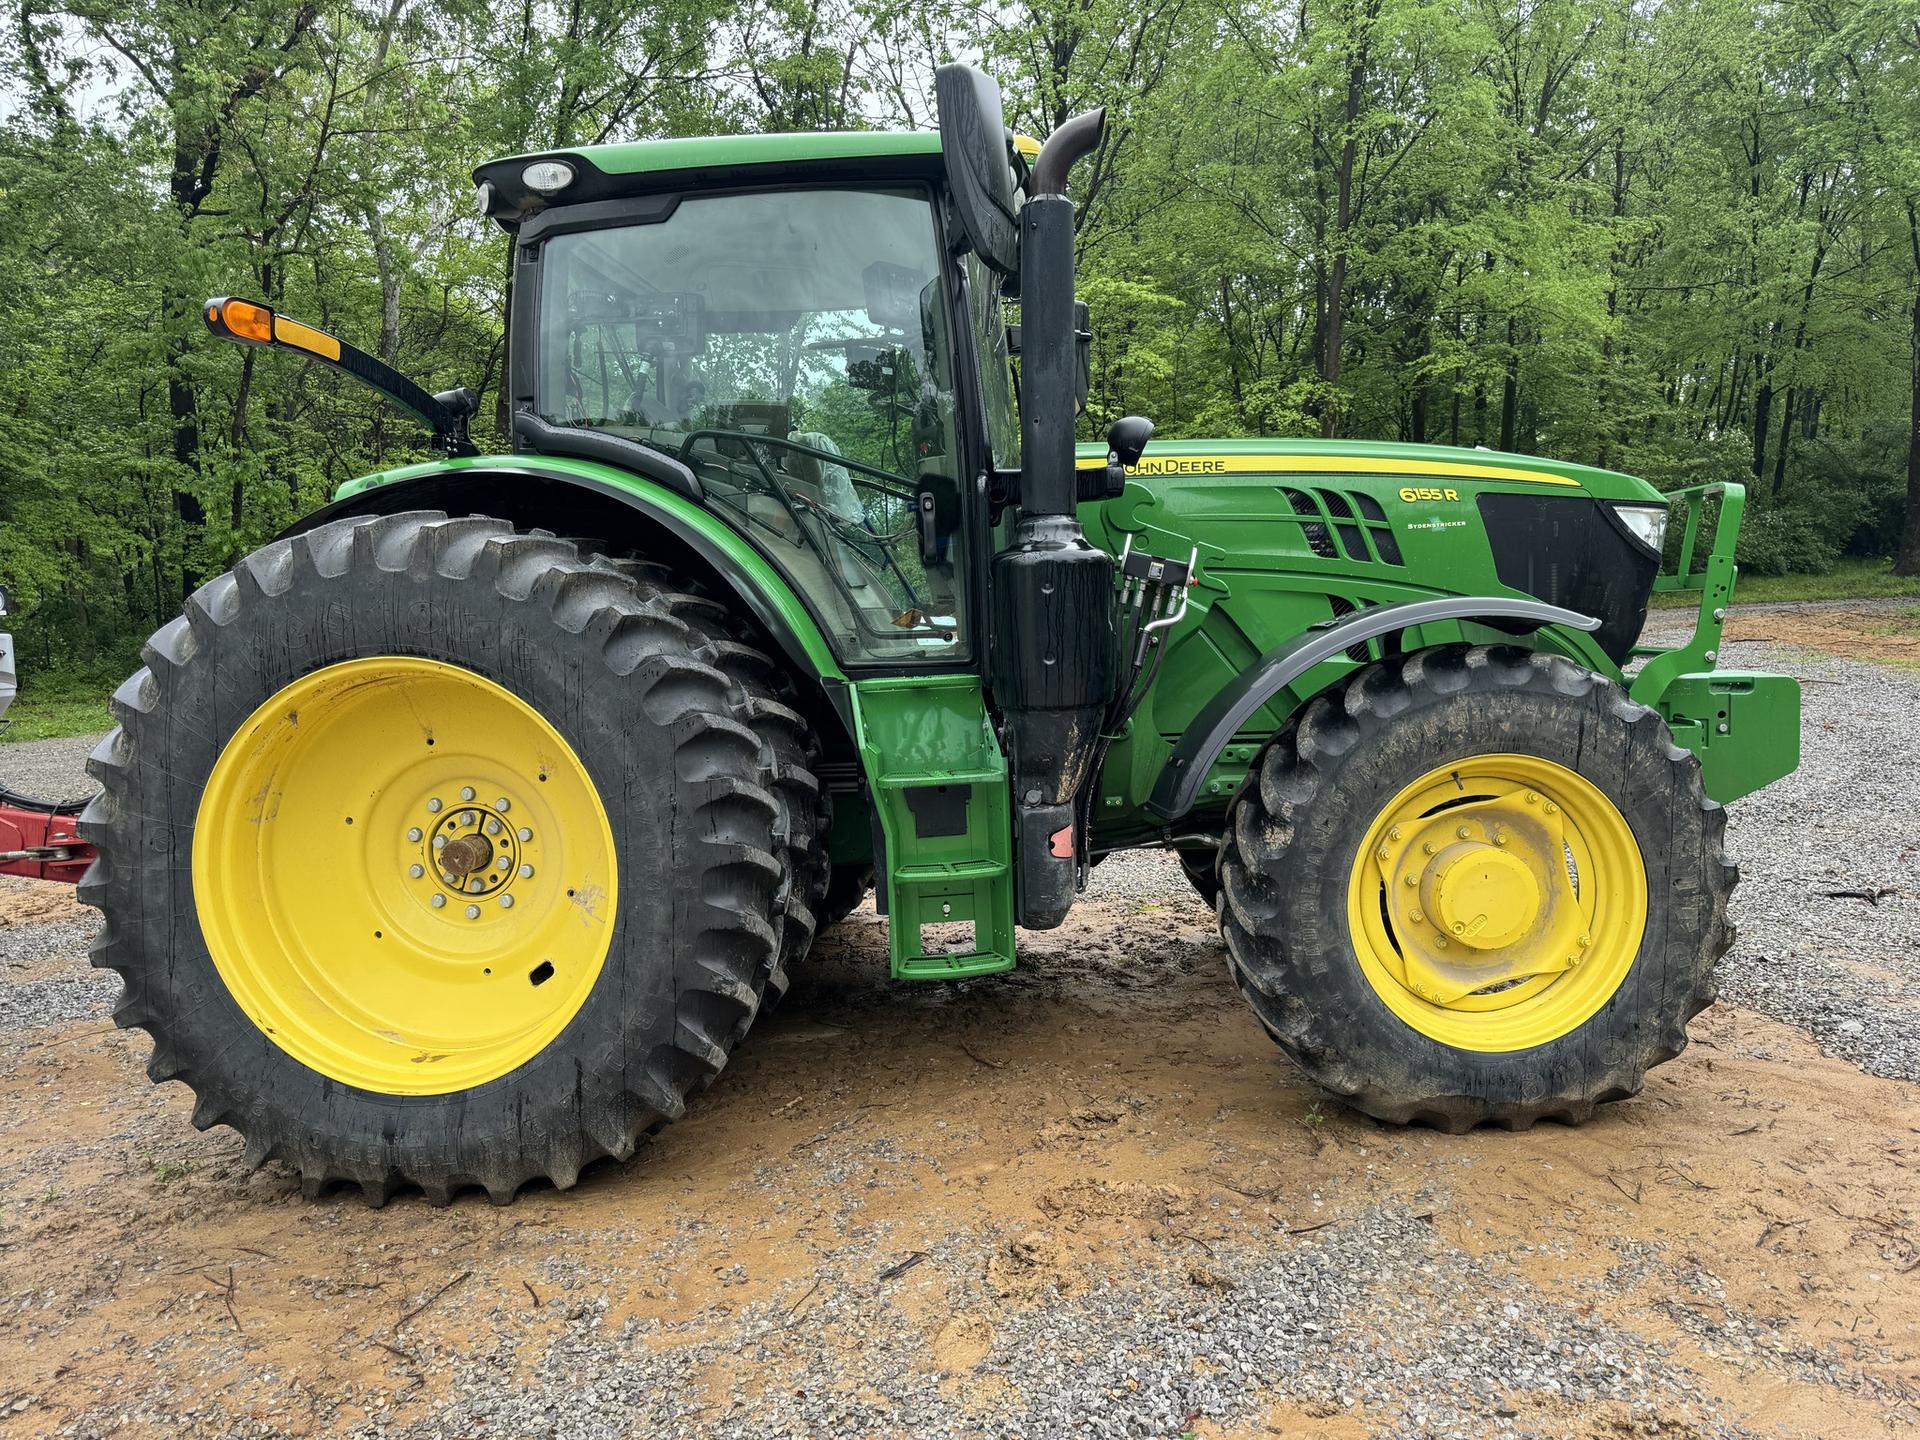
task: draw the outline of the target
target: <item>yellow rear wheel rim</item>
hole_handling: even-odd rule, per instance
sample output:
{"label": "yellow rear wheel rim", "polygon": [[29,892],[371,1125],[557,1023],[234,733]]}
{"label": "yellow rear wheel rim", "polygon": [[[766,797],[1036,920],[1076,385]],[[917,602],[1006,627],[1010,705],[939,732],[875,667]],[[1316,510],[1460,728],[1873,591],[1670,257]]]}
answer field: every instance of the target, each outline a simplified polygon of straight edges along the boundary
{"label": "yellow rear wheel rim", "polygon": [[595,984],[609,948],[618,899],[614,840],[604,805],[579,757],[548,721],[518,696],[473,672],[429,659],[384,656],[335,664],[291,683],[255,711],[225,745],[203,793],[193,843],[193,881],[199,920],[215,966],[237,1005],[288,1055],[331,1079],[381,1094],[426,1095],[461,1091],[506,1075],[540,1053],[575,1016]]}
{"label": "yellow rear wheel rim", "polygon": [[1485,1052],[1517,1051],[1548,1043],[1582,1026],[1618,990],[1632,968],[1644,935],[1649,900],[1644,862],[1626,819],[1602,791],[1568,768],[1529,754],[1489,754],[1434,769],[1403,789],[1377,815],[1353,863],[1349,897],[1349,927],[1362,972],[1393,1013],[1418,1032],[1450,1047]]}

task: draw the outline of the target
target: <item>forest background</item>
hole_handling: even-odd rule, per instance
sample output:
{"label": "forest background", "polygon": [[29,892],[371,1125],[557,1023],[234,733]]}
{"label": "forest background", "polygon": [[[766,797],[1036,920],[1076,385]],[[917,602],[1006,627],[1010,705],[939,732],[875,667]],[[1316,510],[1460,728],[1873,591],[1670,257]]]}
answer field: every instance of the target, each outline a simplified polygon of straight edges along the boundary
{"label": "forest background", "polygon": [[348,380],[288,356],[209,343],[198,310],[210,293],[248,294],[355,341],[437,390],[465,383],[484,394],[477,440],[496,447],[507,239],[475,212],[470,169],[491,156],[610,140],[742,131],[932,126],[931,71],[946,58],[971,59],[998,76],[1015,126],[1042,137],[1078,109],[1108,107],[1107,139],[1076,177],[1082,283],[1096,332],[1088,437],[1124,412],[1153,416],[1163,436],[1319,434],[1489,446],[1626,469],[1666,487],[1740,479],[1753,494],[1740,556],[1744,574],[1920,573],[1920,9],[1910,0],[1028,0],[999,5],[893,0],[786,0],[744,8],[706,0],[361,0],[17,0],[0,19],[0,564],[29,690],[99,695],[131,667],[141,638],[178,611],[184,587],[269,537],[347,478],[421,455],[418,427]]}

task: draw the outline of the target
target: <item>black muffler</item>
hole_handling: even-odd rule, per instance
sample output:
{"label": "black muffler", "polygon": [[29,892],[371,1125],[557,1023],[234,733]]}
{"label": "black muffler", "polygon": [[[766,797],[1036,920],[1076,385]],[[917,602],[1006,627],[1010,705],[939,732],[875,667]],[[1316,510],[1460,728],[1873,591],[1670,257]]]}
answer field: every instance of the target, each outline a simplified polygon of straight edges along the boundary
{"label": "black muffler", "polygon": [[1077,516],[1074,434],[1080,395],[1074,284],[1074,209],[1063,192],[1070,167],[1099,144],[1105,115],[1097,110],[1070,120],[1051,136],[1033,165],[1030,197],[1020,211],[1022,454],[1020,489],[1012,540],[992,561],[993,638],[988,676],[1001,717],[1010,773],[1017,850],[1017,923],[1026,928],[1052,928],[1063,921],[1075,898],[1078,870],[1077,795],[1090,776],[1103,716],[1116,683],[1113,557],[1087,543]]}

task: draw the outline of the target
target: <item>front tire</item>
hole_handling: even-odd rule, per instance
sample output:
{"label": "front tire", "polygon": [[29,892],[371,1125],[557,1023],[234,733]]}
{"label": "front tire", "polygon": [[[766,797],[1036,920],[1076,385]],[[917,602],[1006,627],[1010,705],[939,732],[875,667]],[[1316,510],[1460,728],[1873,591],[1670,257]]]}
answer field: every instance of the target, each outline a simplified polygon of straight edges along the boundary
{"label": "front tire", "polygon": [[357,1183],[372,1203],[413,1184],[438,1204],[475,1185],[501,1204],[536,1177],[566,1188],[595,1157],[625,1157],[717,1075],[782,966],[797,873],[820,865],[812,819],[790,813],[819,794],[804,765],[812,740],[744,664],[718,662],[710,634],[675,613],[679,588],[498,520],[414,513],[337,522],[268,546],[196,592],[113,700],[119,727],[89,762],[104,788],[81,825],[101,853],[81,892],[107,916],[93,959],[126,981],[114,1018],[153,1035],[152,1079],[179,1079],[196,1091],[195,1125],[229,1124],[245,1137],[247,1161],[286,1160],[311,1194],[337,1181]]}
{"label": "front tire", "polygon": [[1505,647],[1449,647],[1388,659],[1314,700],[1260,753],[1230,810],[1221,857],[1221,923],[1235,979],[1267,1031],[1312,1080],[1359,1110],[1391,1123],[1425,1122],[1456,1133],[1489,1121],[1520,1129],[1547,1117],[1578,1123],[1601,1103],[1637,1093],[1648,1069],[1681,1053],[1687,1021],[1714,999],[1713,967],[1733,938],[1725,911],[1736,873],[1723,859],[1724,811],[1703,796],[1697,759],[1674,744],[1658,714],[1630,701],[1618,686],[1559,657]]}

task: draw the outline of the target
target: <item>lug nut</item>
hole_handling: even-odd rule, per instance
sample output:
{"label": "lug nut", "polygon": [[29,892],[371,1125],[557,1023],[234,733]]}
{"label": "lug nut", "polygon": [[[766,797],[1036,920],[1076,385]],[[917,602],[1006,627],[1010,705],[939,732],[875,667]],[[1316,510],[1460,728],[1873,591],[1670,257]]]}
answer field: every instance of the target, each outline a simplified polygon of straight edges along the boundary
{"label": "lug nut", "polygon": [[497,819],[489,818],[486,822],[485,829],[489,835],[496,835],[501,832],[502,827]]}
{"label": "lug nut", "polygon": [[481,913],[480,907],[474,904],[470,904],[466,906],[465,914],[471,920],[478,919]]}
{"label": "lug nut", "polygon": [[1421,847],[1424,854],[1430,856],[1436,853],[1434,845],[1430,842],[1424,842]]}
{"label": "lug nut", "polygon": [[1390,828],[1388,835],[1389,840],[1397,841],[1402,838],[1402,828],[1396,825]]}
{"label": "lug nut", "polygon": [[1403,876],[1404,883],[1409,887],[1416,886],[1418,882],[1416,875],[1409,873]]}
{"label": "lug nut", "polygon": [[519,875],[523,878],[531,878],[534,873],[534,867],[530,864],[522,864],[519,869]]}
{"label": "lug nut", "polygon": [[504,796],[496,799],[494,803],[495,810],[503,814],[510,810],[510,800]]}
{"label": "lug nut", "polygon": [[1539,798],[1536,792],[1529,790],[1525,792],[1525,803],[1530,804],[1537,803]]}
{"label": "lug nut", "polygon": [[418,863],[413,863],[409,868],[408,873],[411,878],[418,879],[424,876],[424,866]]}
{"label": "lug nut", "polygon": [[1446,949],[1449,943],[1447,937],[1443,935],[1435,935],[1434,942],[1437,948]]}
{"label": "lug nut", "polygon": [[1592,943],[1592,936],[1583,933],[1578,940],[1578,945],[1583,949],[1589,947]]}
{"label": "lug nut", "polygon": [[1410,912],[1408,918],[1410,923],[1417,924],[1423,923],[1424,917],[1422,912],[1416,909]]}
{"label": "lug nut", "polygon": [[518,839],[523,843],[532,841],[533,834],[529,827],[521,827],[517,832]]}
{"label": "lug nut", "polygon": [[503,894],[499,899],[499,904],[502,909],[509,909],[513,908],[514,902],[514,897],[510,894]]}
{"label": "lug nut", "polygon": [[476,797],[476,791],[474,787],[470,786],[464,786],[460,792],[460,797],[462,801],[472,802]]}
{"label": "lug nut", "polygon": [[433,840],[432,845],[435,850],[443,850],[446,846],[448,842],[446,835],[436,835]]}
{"label": "lug nut", "polygon": [[437,797],[433,797],[428,800],[426,806],[427,810],[431,813],[439,813],[443,807],[443,803],[441,799]]}
{"label": "lug nut", "polygon": [[423,831],[418,827],[410,827],[407,833],[407,839],[411,842],[419,842],[423,837]]}
{"label": "lug nut", "polygon": [[508,870],[511,865],[510,859],[506,856],[501,856],[496,863],[496,868],[503,871]]}
{"label": "lug nut", "polygon": [[1544,813],[1551,816],[1558,813],[1558,808],[1556,804],[1549,802],[1544,806]]}
{"label": "lug nut", "polygon": [[1376,852],[1377,858],[1383,861],[1387,860],[1390,856],[1390,851],[1387,846],[1383,845]]}
{"label": "lug nut", "polygon": [[1461,839],[1469,839],[1471,835],[1469,827],[1465,825],[1461,825],[1456,828],[1456,836]]}
{"label": "lug nut", "polygon": [[434,909],[443,908],[447,902],[447,898],[445,894],[436,892],[431,898],[430,903]]}
{"label": "lug nut", "polygon": [[1508,838],[1504,832],[1494,831],[1491,835],[1492,843],[1497,847],[1504,847],[1508,842]]}

